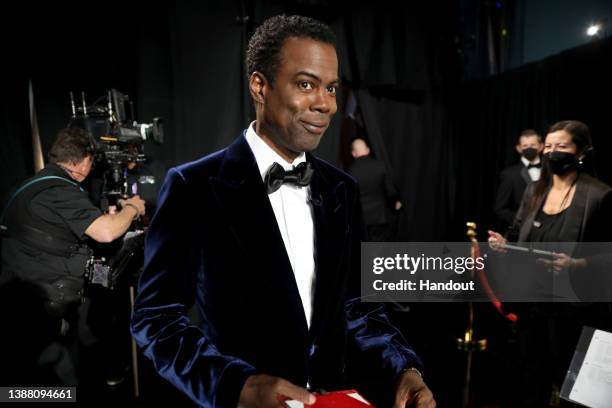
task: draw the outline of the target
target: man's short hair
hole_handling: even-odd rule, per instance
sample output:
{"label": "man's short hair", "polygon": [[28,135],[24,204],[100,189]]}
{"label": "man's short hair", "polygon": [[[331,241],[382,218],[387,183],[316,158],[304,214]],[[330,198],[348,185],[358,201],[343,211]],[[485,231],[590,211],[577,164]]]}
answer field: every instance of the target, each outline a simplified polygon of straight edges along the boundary
{"label": "man's short hair", "polygon": [[542,138],[540,134],[534,130],[532,129],[526,129],[522,131],[519,136],[518,141],[520,144],[520,139],[523,137],[530,137],[534,136],[538,138],[538,140],[541,144],[542,140]]}
{"label": "man's short hair", "polygon": [[50,163],[77,163],[87,156],[92,154],[91,142],[87,133],[82,129],[74,127],[60,129],[53,144],[48,154],[48,159]]}
{"label": "man's short hair", "polygon": [[280,54],[284,41],[289,38],[305,38],[320,41],[331,45],[336,49],[336,41],[334,33],[327,25],[312,18],[295,15],[290,16],[278,15],[265,20],[256,30],[249,42],[246,54],[246,71],[248,76],[257,71],[262,73],[273,85],[280,65]]}

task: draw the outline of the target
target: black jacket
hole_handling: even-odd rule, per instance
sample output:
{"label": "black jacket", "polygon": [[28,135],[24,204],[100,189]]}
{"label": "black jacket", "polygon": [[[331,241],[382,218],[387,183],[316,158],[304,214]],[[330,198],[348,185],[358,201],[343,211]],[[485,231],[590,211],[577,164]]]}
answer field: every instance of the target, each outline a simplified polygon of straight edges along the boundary
{"label": "black jacket", "polygon": [[499,223],[497,228],[502,232],[512,225],[514,218],[519,207],[525,190],[527,186],[533,184],[529,175],[527,167],[521,162],[519,162],[502,170],[500,174],[500,180],[494,204],[494,211]]}
{"label": "black jacket", "polygon": [[[345,348],[347,340],[363,351],[361,358],[391,386],[385,392],[392,394],[397,375],[408,365],[420,366],[419,360],[398,331],[389,324],[380,306],[359,301],[360,225],[356,184],[352,178],[321,160],[306,154],[314,169],[310,188],[314,222],[316,279],[314,290],[312,323],[308,328],[296,282],[273,211],[254,157],[243,135],[222,151],[170,170],[160,193],[159,206],[147,234],[145,250],[145,268],[141,278],[132,323],[132,333],[160,374],[201,406],[235,408],[244,383],[251,374],[263,373],[280,377],[302,386],[332,390],[343,386]],[[202,322],[196,326],[188,318],[187,311],[197,302]]]}
{"label": "black jacket", "polygon": [[358,158],[353,162],[347,172],[358,181],[364,221],[366,225],[390,224],[390,207],[392,202],[398,198],[398,193],[391,179],[387,174],[384,163],[368,156],[363,156]]}
{"label": "black jacket", "polygon": [[[612,188],[591,176],[585,173],[580,173],[576,182],[576,189],[571,203],[567,209],[557,242],[562,250],[556,250],[565,253],[575,258],[586,258],[588,265],[586,269],[570,270],[570,281],[575,292],[580,299],[590,301],[610,301],[612,297],[612,276],[609,271],[612,266],[612,249],[609,244],[612,240]],[[525,196],[515,218],[512,230],[518,232],[518,243],[524,243],[528,242],[530,232],[533,227],[534,220],[543,204],[547,194],[539,198],[532,208],[528,205],[535,189],[535,182],[525,190]]]}
{"label": "black jacket", "polygon": [[[612,235],[612,188],[604,183],[585,173],[580,173],[576,183],[576,189],[571,204],[567,209],[568,213],[565,218],[565,222],[560,233],[559,242],[610,242]],[[528,238],[533,222],[547,195],[546,193],[536,202],[531,210],[528,204],[535,189],[535,182],[529,186],[514,221],[512,228],[518,232],[518,242],[526,242]]]}

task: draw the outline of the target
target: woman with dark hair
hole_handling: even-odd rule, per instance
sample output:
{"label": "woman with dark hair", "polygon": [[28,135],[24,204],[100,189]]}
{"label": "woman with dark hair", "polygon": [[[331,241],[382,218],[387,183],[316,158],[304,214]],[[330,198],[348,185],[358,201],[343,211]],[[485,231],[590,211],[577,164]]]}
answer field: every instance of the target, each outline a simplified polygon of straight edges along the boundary
{"label": "woman with dark hair", "polygon": [[575,296],[582,300],[606,301],[612,299],[612,279],[606,271],[612,263],[612,255],[609,250],[601,250],[605,245],[579,244],[572,245],[567,243],[592,243],[612,241],[612,188],[594,177],[593,148],[590,131],[584,123],[577,121],[560,121],[551,126],[545,138],[543,154],[543,166],[540,180],[527,188],[512,226],[504,237],[497,232],[489,231],[489,243],[492,248],[501,251],[508,240],[523,243],[560,243],[552,260],[539,260],[558,275],[564,272],[571,283]]}
{"label": "woman with dark hair", "polygon": [[[540,180],[527,188],[513,224],[505,237],[495,231],[489,231],[489,243],[495,249],[501,248],[509,240],[521,243],[530,242],[610,242],[612,237],[612,188],[594,177],[592,158],[593,147],[589,129],[584,123],[577,121],[560,121],[551,126],[546,136],[543,153],[544,163]],[[574,259],[565,254],[557,254],[557,258],[550,265],[558,271],[569,266],[576,268],[585,268],[587,261],[583,258]]]}
{"label": "woman with dark hair", "polygon": [[[589,127],[578,121],[560,121],[551,126],[546,135],[543,153],[543,166],[540,180],[527,188],[512,226],[505,237],[495,231],[489,231],[489,244],[493,249],[501,251],[508,240],[524,243],[567,243],[612,242],[612,188],[594,177],[592,158],[593,148]],[[519,316],[518,339],[522,363],[520,383],[524,390],[514,403],[519,403],[522,407],[558,406],[559,390],[569,365],[583,326],[587,325],[609,331],[612,323],[609,303],[555,303],[551,304],[533,303],[516,306]],[[609,264],[610,255],[595,255],[577,244],[571,253],[555,253],[553,260],[542,260],[546,267],[543,272],[567,273],[577,296],[591,300],[599,294],[599,300],[609,299],[612,280],[601,266],[603,262]]]}

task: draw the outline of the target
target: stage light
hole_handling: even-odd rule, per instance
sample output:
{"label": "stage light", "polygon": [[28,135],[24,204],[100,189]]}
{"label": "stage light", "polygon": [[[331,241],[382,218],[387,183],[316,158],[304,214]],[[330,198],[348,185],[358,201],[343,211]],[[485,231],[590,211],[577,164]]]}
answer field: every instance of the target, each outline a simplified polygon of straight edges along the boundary
{"label": "stage light", "polygon": [[601,26],[598,24],[593,24],[588,27],[586,32],[588,36],[592,37],[598,35],[601,29]]}

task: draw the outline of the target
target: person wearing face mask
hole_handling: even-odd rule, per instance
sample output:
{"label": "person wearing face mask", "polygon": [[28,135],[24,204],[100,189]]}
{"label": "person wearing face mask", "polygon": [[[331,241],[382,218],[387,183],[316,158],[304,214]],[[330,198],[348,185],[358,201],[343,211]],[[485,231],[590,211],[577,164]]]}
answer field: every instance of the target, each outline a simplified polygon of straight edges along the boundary
{"label": "person wearing face mask", "polygon": [[[612,198],[612,188],[589,174],[592,168],[591,156],[593,151],[590,131],[584,123],[576,121],[562,121],[554,124],[548,131],[544,145],[542,174],[539,180],[528,187],[509,231],[509,240],[515,240],[519,242],[608,242],[610,232],[606,210]],[[494,242],[505,242],[504,238],[492,230],[489,235]]]}
{"label": "person wearing face mask", "polygon": [[43,169],[26,181],[14,192],[5,205],[0,220],[2,231],[2,271],[0,275],[0,319],[3,329],[0,359],[3,363],[0,372],[0,383],[5,385],[50,384],[76,384],[75,372],[70,369],[57,369],[59,363],[63,367],[70,366],[60,352],[50,353],[48,349],[50,344],[64,341],[74,330],[77,309],[82,300],[84,281],[83,275],[86,262],[92,254],[87,244],[87,239],[108,243],[122,236],[129,228],[133,219],[145,213],[145,202],[137,196],[122,201],[122,210],[114,214],[103,214],[90,200],[88,194],[80,185],[88,176],[93,166],[93,157],[89,136],[82,129],[68,128],[60,130],[48,154],[49,162]]}
{"label": "person wearing face mask", "polygon": [[[509,240],[517,241],[520,246],[529,243],[561,243],[612,242],[612,188],[591,175],[593,146],[589,129],[584,123],[576,121],[561,121],[551,126],[545,139],[541,179],[527,188],[519,209],[506,238],[497,232],[489,231],[489,243],[493,249],[503,251],[503,245]],[[549,406],[550,401],[558,400],[559,390],[569,365],[583,326],[589,326],[608,331],[612,330],[612,316],[609,303],[564,303],[557,302],[522,304],[516,306],[519,313],[518,337],[523,371],[521,376],[525,391],[521,396],[522,401],[514,401],[518,406],[531,407]],[[541,260],[544,264],[543,273],[567,273],[577,297],[584,300],[581,289],[588,285],[591,294],[601,295],[610,289],[612,280],[598,262],[609,265],[610,254],[588,254],[589,247],[571,244],[575,248],[573,253],[555,253],[553,260]]]}
{"label": "person wearing face mask", "polygon": [[510,227],[521,202],[522,197],[527,186],[539,180],[541,171],[541,162],[540,157],[543,147],[541,136],[534,130],[528,129],[521,132],[515,147],[521,157],[519,162],[504,169],[500,174],[500,181],[495,200],[494,207],[494,212],[498,221],[498,229],[503,231]]}

